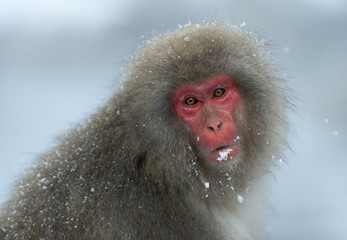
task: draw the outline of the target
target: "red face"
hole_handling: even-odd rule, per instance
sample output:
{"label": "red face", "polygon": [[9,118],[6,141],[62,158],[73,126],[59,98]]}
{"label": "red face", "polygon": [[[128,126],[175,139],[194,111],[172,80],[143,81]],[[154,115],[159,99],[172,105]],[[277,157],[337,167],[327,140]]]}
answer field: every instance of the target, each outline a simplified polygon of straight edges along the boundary
{"label": "red face", "polygon": [[173,97],[173,103],[176,115],[191,127],[198,145],[207,159],[214,162],[229,161],[238,155],[240,151],[239,143],[240,139],[237,124],[235,118],[235,113],[240,111],[242,104],[241,96],[234,81],[229,76],[219,76],[206,83],[183,86],[177,89]]}

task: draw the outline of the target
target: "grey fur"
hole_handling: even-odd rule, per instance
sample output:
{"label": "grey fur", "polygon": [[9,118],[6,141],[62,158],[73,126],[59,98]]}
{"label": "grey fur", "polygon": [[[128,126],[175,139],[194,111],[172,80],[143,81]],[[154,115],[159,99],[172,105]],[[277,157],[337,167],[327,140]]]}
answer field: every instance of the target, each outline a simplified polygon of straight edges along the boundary
{"label": "grey fur", "polygon": [[[263,204],[259,200],[263,191],[259,184],[275,162],[273,156],[281,156],[281,150],[286,144],[287,127],[285,111],[288,107],[287,90],[268,61],[265,46],[251,34],[232,26],[210,23],[191,25],[154,39],[141,50],[122,78],[124,89],[112,97],[108,103],[84,123],[68,133],[52,151],[40,156],[37,164],[18,185],[12,197],[2,209],[0,221],[0,239],[238,239],[257,239],[262,217]],[[245,103],[245,111],[238,116],[242,149],[239,157],[230,163],[211,164],[202,159],[189,129],[174,116],[171,97],[178,86],[207,81],[219,74],[231,76],[236,82]]]}

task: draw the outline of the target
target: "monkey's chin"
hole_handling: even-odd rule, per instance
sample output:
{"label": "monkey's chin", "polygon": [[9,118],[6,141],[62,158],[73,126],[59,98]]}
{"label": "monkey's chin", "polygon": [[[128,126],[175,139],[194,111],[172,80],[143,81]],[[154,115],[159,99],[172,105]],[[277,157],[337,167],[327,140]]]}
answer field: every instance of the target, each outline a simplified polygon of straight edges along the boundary
{"label": "monkey's chin", "polygon": [[210,152],[207,157],[208,159],[209,160],[213,162],[226,162],[231,161],[239,154],[240,150],[239,146],[237,145],[233,145],[235,146],[224,147]]}

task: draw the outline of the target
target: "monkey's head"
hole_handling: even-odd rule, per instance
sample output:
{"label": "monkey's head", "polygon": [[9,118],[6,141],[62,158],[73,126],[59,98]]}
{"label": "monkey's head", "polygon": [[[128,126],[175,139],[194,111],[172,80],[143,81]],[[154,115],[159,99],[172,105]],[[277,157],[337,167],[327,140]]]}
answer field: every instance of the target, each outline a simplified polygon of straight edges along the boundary
{"label": "monkey's head", "polygon": [[148,164],[157,169],[162,175],[156,178],[174,179],[178,184],[192,186],[190,182],[200,182],[204,189],[209,181],[209,191],[225,194],[227,189],[234,191],[243,191],[256,177],[268,172],[275,156],[279,156],[281,147],[286,144],[285,140],[286,130],[285,111],[287,104],[285,89],[268,61],[264,44],[251,34],[239,28],[210,23],[201,25],[191,25],[172,33],[165,34],[152,40],[140,51],[124,77],[125,86],[124,101],[128,103],[129,117],[139,126],[143,126],[138,132],[141,142],[141,151],[147,154]]}

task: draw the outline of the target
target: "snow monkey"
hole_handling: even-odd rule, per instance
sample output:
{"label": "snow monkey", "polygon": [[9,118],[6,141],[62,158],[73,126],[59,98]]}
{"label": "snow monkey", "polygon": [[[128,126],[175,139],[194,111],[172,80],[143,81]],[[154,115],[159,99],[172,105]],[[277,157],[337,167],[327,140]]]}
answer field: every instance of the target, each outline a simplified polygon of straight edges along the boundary
{"label": "snow monkey", "polygon": [[17,185],[12,197],[2,208],[0,222],[0,239],[6,239],[209,239],[258,239],[264,224],[264,183],[271,168],[287,146],[286,136],[288,132],[286,116],[289,104],[287,88],[270,63],[265,45],[251,33],[237,27],[216,23],[205,23],[195,25],[191,24],[153,39],[140,49],[122,76],[122,88],[109,99],[107,103],[83,123],[62,137],[59,144],[50,151],[40,156],[37,163]]}

